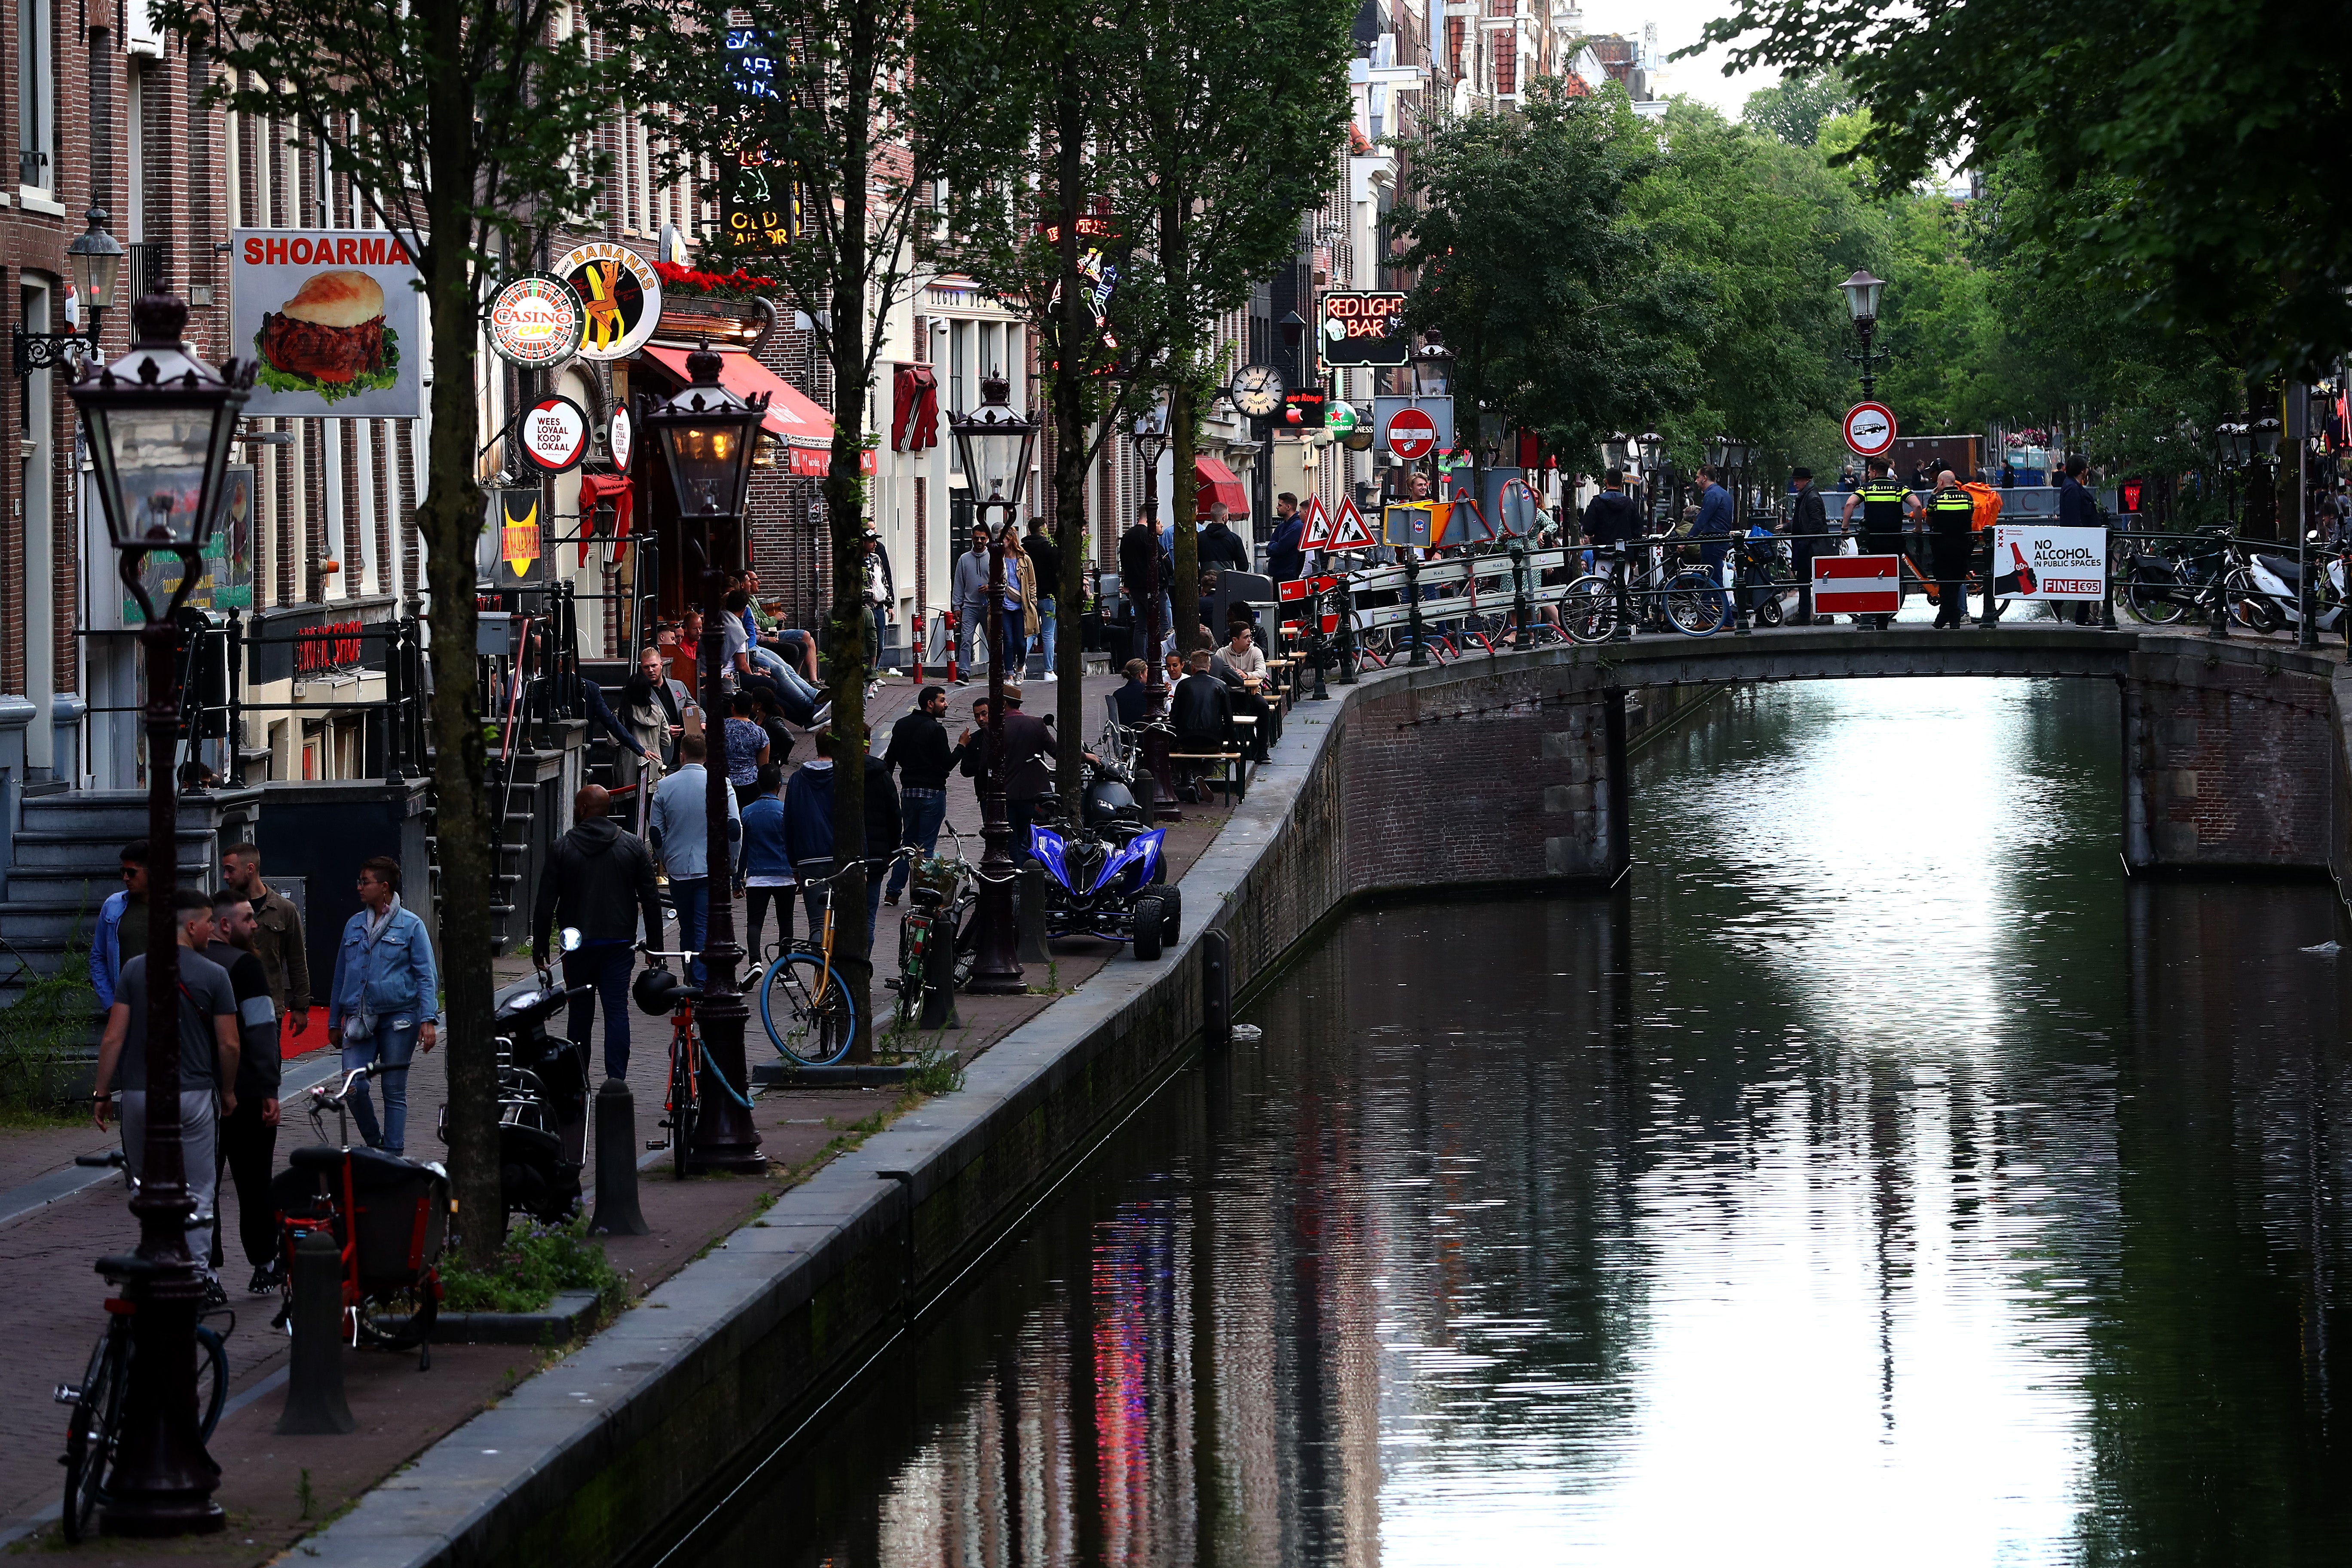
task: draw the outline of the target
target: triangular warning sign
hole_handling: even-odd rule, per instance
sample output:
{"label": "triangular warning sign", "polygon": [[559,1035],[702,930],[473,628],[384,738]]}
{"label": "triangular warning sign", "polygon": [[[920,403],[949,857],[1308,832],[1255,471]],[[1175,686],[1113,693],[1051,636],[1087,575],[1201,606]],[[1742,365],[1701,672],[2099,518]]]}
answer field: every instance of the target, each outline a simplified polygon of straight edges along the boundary
{"label": "triangular warning sign", "polygon": [[1305,522],[1298,547],[1302,551],[1324,550],[1329,548],[1332,527],[1330,516],[1318,496],[1310,494],[1306,502],[1303,513]]}
{"label": "triangular warning sign", "polygon": [[1342,500],[1339,518],[1331,529],[1328,542],[1322,547],[1333,552],[1374,548],[1377,542],[1352,498]]}

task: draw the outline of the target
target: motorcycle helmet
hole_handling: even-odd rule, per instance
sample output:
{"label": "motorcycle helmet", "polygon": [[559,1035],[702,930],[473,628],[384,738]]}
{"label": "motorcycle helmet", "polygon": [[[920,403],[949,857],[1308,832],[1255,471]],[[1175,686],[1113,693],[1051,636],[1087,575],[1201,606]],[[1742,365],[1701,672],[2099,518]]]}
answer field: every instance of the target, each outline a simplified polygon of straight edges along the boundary
{"label": "motorcycle helmet", "polygon": [[679,989],[678,978],[665,967],[653,965],[641,972],[632,985],[632,995],[642,1011],[652,1016],[667,1016],[675,1011],[677,993]]}
{"label": "motorcycle helmet", "polygon": [[1084,822],[1087,828],[1097,829],[1121,822],[1140,822],[1140,814],[1134,797],[1124,783],[1113,778],[1105,777],[1095,780],[1086,790],[1084,799]]}

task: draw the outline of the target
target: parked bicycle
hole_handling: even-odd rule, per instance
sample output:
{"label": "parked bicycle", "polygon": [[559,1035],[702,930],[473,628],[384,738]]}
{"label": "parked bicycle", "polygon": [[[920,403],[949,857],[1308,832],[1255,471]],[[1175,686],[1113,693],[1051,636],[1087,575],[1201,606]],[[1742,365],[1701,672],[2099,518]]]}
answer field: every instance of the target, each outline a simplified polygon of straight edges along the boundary
{"label": "parked bicycle", "polygon": [[[117,1291],[105,1300],[106,1322],[79,1384],[59,1384],[53,1392],[54,1402],[70,1407],[67,1436],[62,1522],[66,1541],[78,1544],[87,1538],[99,1510],[108,1499],[107,1485],[119,1449],[122,1415],[135,1346],[133,1322],[138,1302],[128,1286],[152,1279],[160,1267],[137,1256],[112,1256],[100,1258],[95,1268]],[[224,1304],[207,1309],[205,1318],[228,1316],[226,1331],[200,1321],[195,1331],[195,1399],[200,1437],[208,1440],[220,1420],[229,1379],[225,1337],[234,1331],[234,1316]],[[135,1193],[138,1182],[128,1174],[126,1157],[120,1150],[76,1157],[82,1168],[123,1168],[127,1184]]]}
{"label": "parked bicycle", "polygon": [[[437,1270],[452,1210],[446,1172],[439,1163],[415,1162],[349,1142],[349,1108],[355,1086],[389,1069],[380,1061],[345,1073],[337,1083],[310,1088],[307,1110],[320,1143],[291,1151],[288,1168],[272,1178],[271,1197],[279,1220],[282,1307],[272,1326],[290,1323],[297,1248],[308,1235],[323,1231],[336,1243],[342,1276],[343,1335],[352,1346],[396,1351],[417,1349],[419,1371],[430,1369],[430,1338],[444,1292]],[[327,1142],[323,1118],[331,1110],[338,1119],[338,1141]]]}
{"label": "parked bicycle", "polygon": [[961,836],[949,825],[941,824],[950,839],[950,852],[921,857],[913,861],[908,892],[910,908],[900,922],[899,973],[885,983],[897,993],[896,1017],[899,1029],[937,1029],[944,1026],[952,1010],[952,992],[969,980],[977,957],[977,904],[972,868],[962,857]]}
{"label": "parked bicycle", "polygon": [[823,878],[804,879],[801,888],[822,888],[822,901],[814,920],[812,938],[784,949],[755,976],[762,1023],[779,1051],[801,1067],[834,1066],[846,1057],[856,1039],[858,999],[851,994],[834,962],[836,938],[835,893],[839,879],[862,865],[872,877],[883,875],[896,856],[844,863]]}
{"label": "parked bicycle", "polygon": [[637,950],[651,961],[632,984],[632,995],[641,1010],[652,1016],[668,1015],[672,1022],[663,1114],[658,1122],[666,1136],[646,1142],[647,1151],[669,1150],[674,1177],[688,1177],[695,1128],[698,1120],[705,1068],[728,1096],[748,1109],[749,1100],[737,1093],[716,1070],[696,1026],[695,1005],[703,997],[703,987],[685,984],[667,967],[666,960],[677,959],[682,966],[692,964],[701,954],[689,950],[662,951],[641,943]]}
{"label": "parked bicycle", "polygon": [[1681,542],[1670,537],[1632,541],[1621,548],[1616,569],[1624,574],[1622,598],[1614,572],[1595,572],[1577,578],[1566,586],[1559,606],[1561,628],[1573,642],[1596,643],[1615,637],[1621,613],[1628,616],[1634,632],[1672,629],[1690,637],[1707,637],[1732,620],[1731,599],[1719,579],[1705,570],[1684,565],[1679,559]]}

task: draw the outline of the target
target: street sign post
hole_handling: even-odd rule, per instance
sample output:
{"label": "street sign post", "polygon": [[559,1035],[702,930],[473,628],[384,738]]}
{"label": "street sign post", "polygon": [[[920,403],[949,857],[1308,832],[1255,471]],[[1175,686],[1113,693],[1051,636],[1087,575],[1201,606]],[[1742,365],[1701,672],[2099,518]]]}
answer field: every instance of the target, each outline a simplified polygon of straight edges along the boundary
{"label": "street sign post", "polygon": [[1891,410],[1883,404],[1866,401],[1853,406],[1843,420],[1843,437],[1850,449],[1864,458],[1884,456],[1894,445],[1897,432],[1897,423]]}
{"label": "street sign post", "polygon": [[1885,615],[1898,612],[1901,604],[1899,555],[1818,556],[1814,560],[1813,604],[1816,614]]}
{"label": "street sign post", "polygon": [[[1374,398],[1373,423],[1377,442],[1407,462],[1452,446],[1454,438],[1454,405],[1451,396],[1418,396],[1379,395]],[[1408,424],[1408,430],[1424,434],[1434,431],[1423,440],[1419,434],[1412,444],[1416,447],[1409,458],[1391,443],[1391,427],[1400,415],[1411,413],[1421,416]]]}
{"label": "street sign post", "polygon": [[1428,414],[1416,408],[1408,408],[1399,412],[1388,424],[1387,443],[1391,453],[1404,461],[1416,460],[1433,451],[1437,445],[1438,434],[1434,422]]}
{"label": "street sign post", "polygon": [[1331,517],[1318,496],[1310,493],[1302,510],[1304,521],[1297,548],[1303,552],[1327,549],[1328,545],[1332,530]]}
{"label": "street sign post", "polygon": [[1333,524],[1330,538],[1325,548],[1331,552],[1374,548],[1377,542],[1367,521],[1352,499],[1343,499],[1339,516]]}

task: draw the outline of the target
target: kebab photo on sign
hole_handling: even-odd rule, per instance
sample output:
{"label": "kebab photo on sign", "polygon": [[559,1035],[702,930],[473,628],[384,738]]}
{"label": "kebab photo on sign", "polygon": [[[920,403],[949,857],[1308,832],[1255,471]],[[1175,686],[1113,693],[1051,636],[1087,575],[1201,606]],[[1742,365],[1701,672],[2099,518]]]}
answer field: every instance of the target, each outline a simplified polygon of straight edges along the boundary
{"label": "kebab photo on sign", "polygon": [[365,271],[324,270],[310,273],[294,294],[275,310],[265,311],[254,344],[259,362],[258,379],[274,392],[311,392],[330,404],[364,392],[393,387],[398,380],[400,352],[397,334],[386,322],[383,288]]}

